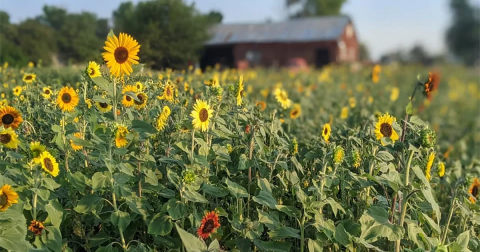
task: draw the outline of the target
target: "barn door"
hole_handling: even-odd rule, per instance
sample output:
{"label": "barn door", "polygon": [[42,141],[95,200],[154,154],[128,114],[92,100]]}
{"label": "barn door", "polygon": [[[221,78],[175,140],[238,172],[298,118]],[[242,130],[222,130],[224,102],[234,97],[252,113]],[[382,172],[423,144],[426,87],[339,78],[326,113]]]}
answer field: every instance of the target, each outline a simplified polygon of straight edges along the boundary
{"label": "barn door", "polygon": [[318,68],[320,68],[330,63],[330,52],[328,49],[322,48],[320,48],[316,50],[315,61],[317,69]]}

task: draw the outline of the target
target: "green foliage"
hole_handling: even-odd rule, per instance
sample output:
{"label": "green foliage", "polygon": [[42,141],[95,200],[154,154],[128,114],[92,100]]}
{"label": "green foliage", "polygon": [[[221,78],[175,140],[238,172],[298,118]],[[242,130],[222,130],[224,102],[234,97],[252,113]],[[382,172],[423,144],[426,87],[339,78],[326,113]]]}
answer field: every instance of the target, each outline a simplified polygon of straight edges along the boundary
{"label": "green foliage", "polygon": [[300,4],[302,9],[290,16],[293,18],[305,17],[316,16],[320,16],[339,15],[342,6],[347,0],[296,0],[298,1],[286,0],[287,7],[294,4]]}

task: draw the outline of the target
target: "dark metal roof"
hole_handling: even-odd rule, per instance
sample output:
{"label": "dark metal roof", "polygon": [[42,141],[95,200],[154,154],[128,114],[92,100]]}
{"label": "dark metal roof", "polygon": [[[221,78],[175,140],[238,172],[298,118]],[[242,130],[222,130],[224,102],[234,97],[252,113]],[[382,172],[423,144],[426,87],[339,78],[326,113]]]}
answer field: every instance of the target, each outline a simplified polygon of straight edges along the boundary
{"label": "dark metal roof", "polygon": [[350,21],[349,17],[345,16],[327,16],[325,17],[317,17],[296,19],[275,23],[247,24],[220,24],[212,28],[211,32],[212,36],[210,40],[206,42],[206,45],[219,45],[226,44],[249,43],[289,42],[301,42],[337,40],[341,35],[345,27]]}

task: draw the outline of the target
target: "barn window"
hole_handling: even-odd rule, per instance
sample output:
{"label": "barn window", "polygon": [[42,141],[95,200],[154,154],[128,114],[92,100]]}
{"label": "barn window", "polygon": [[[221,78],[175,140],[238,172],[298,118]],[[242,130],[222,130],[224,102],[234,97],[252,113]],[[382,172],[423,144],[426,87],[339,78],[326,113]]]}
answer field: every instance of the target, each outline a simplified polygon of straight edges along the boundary
{"label": "barn window", "polygon": [[251,63],[260,63],[262,54],[261,51],[257,50],[250,50],[246,52],[245,58]]}
{"label": "barn window", "polygon": [[346,36],[347,38],[351,38],[354,34],[354,32],[353,28],[351,24],[349,24],[346,28]]}
{"label": "barn window", "polygon": [[339,54],[339,59],[341,60],[345,60],[347,56],[347,50],[346,45],[344,41],[340,41],[338,42]]}

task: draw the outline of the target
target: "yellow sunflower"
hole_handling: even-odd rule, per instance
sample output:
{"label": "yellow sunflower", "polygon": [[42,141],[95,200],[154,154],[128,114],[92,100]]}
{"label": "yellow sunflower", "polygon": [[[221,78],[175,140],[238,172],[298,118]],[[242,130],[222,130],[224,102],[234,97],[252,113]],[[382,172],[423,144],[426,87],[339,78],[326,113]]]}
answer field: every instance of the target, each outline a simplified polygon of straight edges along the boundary
{"label": "yellow sunflower", "polygon": [[241,106],[242,102],[242,99],[244,87],[243,80],[243,76],[240,76],[237,90],[236,95],[236,102],[237,106]]}
{"label": "yellow sunflower", "polygon": [[16,96],[20,96],[21,92],[22,94],[23,88],[20,86],[15,86],[17,87],[13,88],[13,94]]}
{"label": "yellow sunflower", "polygon": [[166,85],[164,87],[162,96],[157,96],[157,98],[161,100],[165,100],[171,102],[175,101],[174,100],[174,97],[175,87],[172,83],[171,81],[167,81]]}
{"label": "yellow sunflower", "polygon": [[276,89],[275,89],[274,93],[276,100],[280,103],[282,108],[285,109],[289,108],[290,107],[292,102],[291,101],[288,97],[288,95],[286,91],[282,89],[278,88]]}
{"label": "yellow sunflower", "polygon": [[122,92],[124,95],[123,94],[122,104],[126,107],[131,107],[135,105],[135,102],[133,98],[126,94],[128,92],[136,93],[137,91],[137,90],[136,86],[132,85],[126,85],[125,87],[124,85]]}
{"label": "yellow sunflower", "polygon": [[1,101],[0,99],[0,108],[2,108],[8,106],[8,101],[6,99],[2,99]]}
{"label": "yellow sunflower", "polygon": [[135,86],[138,92],[139,90],[139,92],[142,91],[143,91],[144,87],[144,86],[141,82],[137,82],[136,81]]}
{"label": "yellow sunflower", "polygon": [[137,55],[139,51],[140,47],[137,41],[132,38],[131,36],[124,33],[120,33],[119,38],[115,35],[108,37],[104,48],[107,52],[101,53],[108,66],[111,74],[117,76],[130,75],[133,71],[131,65],[138,64],[139,57]]}
{"label": "yellow sunflower", "polygon": [[51,96],[53,92],[52,91],[50,87],[43,87],[43,90],[42,95],[45,99],[49,99]]}
{"label": "yellow sunflower", "polygon": [[0,212],[4,212],[5,211],[14,204],[18,203],[18,199],[19,197],[17,193],[11,189],[11,186],[7,184],[4,184],[0,189]]}
{"label": "yellow sunflower", "polygon": [[301,114],[302,111],[301,108],[300,104],[294,104],[292,110],[290,112],[290,118],[294,119],[298,118]]}
{"label": "yellow sunflower", "polygon": [[[70,143],[73,150],[76,151],[80,150],[84,147],[83,146],[74,144],[72,139],[71,141],[70,139]],[[74,137],[79,139],[83,139],[82,133],[78,132],[76,132],[75,134],[74,132]]]}
{"label": "yellow sunflower", "polygon": [[380,79],[381,67],[380,65],[375,65],[372,71],[372,82],[374,83],[378,83]]}
{"label": "yellow sunflower", "polygon": [[24,75],[22,79],[23,81],[24,82],[28,84],[29,84],[35,81],[36,79],[36,75],[32,73],[28,73]]}
{"label": "yellow sunflower", "polygon": [[169,107],[167,106],[165,106],[162,111],[162,113],[158,116],[157,121],[157,125],[156,127],[158,131],[162,131],[165,128],[168,118],[171,113],[171,111]]}
{"label": "yellow sunflower", "polygon": [[60,90],[60,91],[58,95],[57,102],[61,110],[65,112],[65,111],[72,112],[78,104],[79,100],[78,96],[74,89],[70,87],[66,86]]}
{"label": "yellow sunflower", "polygon": [[97,108],[101,113],[105,113],[110,111],[112,109],[112,105],[109,104],[104,102],[97,102],[99,101],[95,102],[95,104]]}
{"label": "yellow sunflower", "polygon": [[6,147],[6,148],[15,149],[17,148],[18,144],[18,136],[11,128],[8,128],[0,130],[0,144]]}
{"label": "yellow sunflower", "polygon": [[480,180],[478,178],[474,178],[472,183],[468,191],[471,196],[470,195],[469,200],[473,203],[475,203],[477,198],[479,194],[480,188]]}
{"label": "yellow sunflower", "polygon": [[328,143],[329,143],[329,139],[331,134],[331,128],[330,123],[329,125],[328,123],[324,125],[322,131],[322,136],[324,140]]}
{"label": "yellow sunflower", "polygon": [[86,70],[86,72],[90,78],[93,78],[101,76],[100,67],[95,61],[90,61]]}
{"label": "yellow sunflower", "polygon": [[146,107],[147,102],[148,98],[147,94],[141,92],[136,94],[138,101],[134,100],[135,107],[138,111],[139,110],[143,108]]}
{"label": "yellow sunflower", "polygon": [[438,168],[437,173],[440,178],[442,178],[445,174],[445,163],[443,162],[439,162],[438,164]]}
{"label": "yellow sunflower", "polygon": [[399,96],[399,93],[400,91],[398,87],[393,87],[391,91],[390,100],[393,102],[397,100]]}
{"label": "yellow sunflower", "polygon": [[115,143],[117,148],[121,148],[127,145],[128,141],[127,141],[126,137],[128,133],[128,129],[126,126],[122,125],[118,125],[116,129],[115,138]]}
{"label": "yellow sunflower", "polygon": [[46,150],[46,146],[42,145],[41,145],[39,141],[35,141],[37,142],[31,142],[30,145],[30,149],[32,153],[33,161],[36,163],[40,163],[40,158],[39,158],[42,152]]}
{"label": "yellow sunflower", "polygon": [[210,119],[213,115],[213,109],[210,108],[209,104],[205,101],[199,99],[196,102],[191,113],[191,117],[193,118],[192,123],[195,129],[198,129],[204,132],[207,131],[209,125],[209,121]]}
{"label": "yellow sunflower", "polygon": [[217,74],[211,79],[203,81],[205,85],[210,86],[214,88],[220,87],[219,80],[219,78]]}
{"label": "yellow sunflower", "polygon": [[17,129],[22,121],[23,121],[23,119],[20,112],[19,112],[13,107],[10,106],[0,107],[0,126],[4,125],[4,128],[8,128]]}
{"label": "yellow sunflower", "polygon": [[432,180],[431,179],[431,169],[433,165],[433,162],[435,158],[435,153],[433,152],[432,151],[429,155],[428,160],[425,171],[425,176],[428,181]]}
{"label": "yellow sunflower", "polygon": [[59,172],[59,166],[55,158],[47,151],[43,151],[39,157],[41,165],[43,170],[48,173],[54,177],[58,176]]}
{"label": "yellow sunflower", "polygon": [[386,146],[386,144],[382,139],[383,137],[390,138],[392,142],[393,143],[399,139],[399,137],[396,131],[394,130],[392,125],[395,120],[396,122],[396,118],[387,113],[382,116],[379,117],[378,121],[375,126],[375,133],[377,140],[381,140],[382,145]]}

